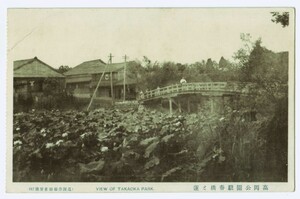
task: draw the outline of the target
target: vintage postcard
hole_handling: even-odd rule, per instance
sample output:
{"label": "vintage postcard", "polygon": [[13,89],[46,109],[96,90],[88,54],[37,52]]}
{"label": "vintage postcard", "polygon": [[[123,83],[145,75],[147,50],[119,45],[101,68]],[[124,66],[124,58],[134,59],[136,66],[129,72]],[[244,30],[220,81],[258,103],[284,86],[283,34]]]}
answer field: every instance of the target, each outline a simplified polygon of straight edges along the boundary
{"label": "vintage postcard", "polygon": [[42,193],[113,192],[255,192],[294,191],[295,181],[295,130],[294,126],[295,88],[295,8],[273,8],[85,8],[69,9],[47,8],[9,8],[7,18],[7,131],[6,192]]}

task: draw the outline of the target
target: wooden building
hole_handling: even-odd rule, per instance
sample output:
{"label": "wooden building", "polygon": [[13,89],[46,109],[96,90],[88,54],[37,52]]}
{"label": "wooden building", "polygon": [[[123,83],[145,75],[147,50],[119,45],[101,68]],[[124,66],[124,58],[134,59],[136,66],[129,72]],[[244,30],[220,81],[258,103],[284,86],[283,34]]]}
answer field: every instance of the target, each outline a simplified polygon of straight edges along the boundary
{"label": "wooden building", "polygon": [[130,65],[130,62],[124,63],[119,63],[107,64],[100,59],[96,59],[98,60],[87,61],[80,64],[69,71],[65,73],[66,77],[66,87],[67,91],[71,92],[75,97],[86,98],[90,98],[93,94],[102,75],[104,73],[103,77],[96,92],[96,98],[110,99],[119,100],[123,100],[124,94],[124,76],[125,78],[125,92],[126,100],[136,99],[136,81],[133,80],[128,73],[127,69],[125,74],[124,71],[126,66]]}
{"label": "wooden building", "polygon": [[55,90],[58,92],[64,89],[64,83],[65,79],[64,75],[60,74],[53,68],[36,57],[31,59],[21,60],[14,61],[13,77],[14,99],[17,100],[21,97],[27,98],[29,97],[33,97],[38,101],[38,97],[44,94],[45,84],[46,80],[54,80],[59,83]]}

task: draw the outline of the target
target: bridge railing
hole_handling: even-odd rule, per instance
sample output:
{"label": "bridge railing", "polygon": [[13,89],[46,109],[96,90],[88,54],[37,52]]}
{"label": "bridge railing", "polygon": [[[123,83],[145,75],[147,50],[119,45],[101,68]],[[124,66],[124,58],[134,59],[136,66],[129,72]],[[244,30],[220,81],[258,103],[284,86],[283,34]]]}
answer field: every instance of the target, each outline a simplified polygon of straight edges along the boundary
{"label": "bridge railing", "polygon": [[238,85],[225,82],[195,82],[197,83],[192,83],[176,84],[148,91],[147,91],[140,96],[140,100],[150,99],[172,94],[176,94],[192,92],[210,91],[235,91],[238,89]]}

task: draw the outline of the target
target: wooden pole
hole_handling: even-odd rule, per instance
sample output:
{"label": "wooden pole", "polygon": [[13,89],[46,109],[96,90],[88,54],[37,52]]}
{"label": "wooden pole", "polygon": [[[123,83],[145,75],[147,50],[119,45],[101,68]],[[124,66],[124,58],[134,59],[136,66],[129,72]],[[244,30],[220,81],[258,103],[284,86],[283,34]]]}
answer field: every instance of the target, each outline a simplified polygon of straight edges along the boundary
{"label": "wooden pole", "polygon": [[125,61],[124,72],[124,76],[123,80],[124,78],[123,87],[123,101],[127,100],[126,99],[126,63]]}
{"label": "wooden pole", "polygon": [[214,111],[214,101],[212,97],[210,99],[211,113],[215,112]]}
{"label": "wooden pole", "polygon": [[87,111],[89,111],[91,105],[95,96],[97,91],[100,84],[100,82],[101,82],[105,72],[108,65],[106,65],[104,71],[103,71],[101,76],[97,84],[96,89],[95,89],[89,104],[87,108]]}
{"label": "wooden pole", "polygon": [[109,62],[107,63],[112,64],[112,58],[115,56],[112,56],[111,52],[109,56],[108,56],[109,58]]}
{"label": "wooden pole", "polygon": [[173,111],[172,110],[172,100],[173,99],[169,98],[169,107],[170,113],[171,115]]}
{"label": "wooden pole", "polygon": [[125,62],[124,71],[123,86],[123,101],[126,101],[126,72],[127,60],[128,56],[126,55],[123,57]]}
{"label": "wooden pole", "polygon": [[181,105],[180,101],[178,101],[178,108],[180,114],[182,112]]}
{"label": "wooden pole", "polygon": [[112,104],[114,104],[114,96],[113,83],[112,79],[113,75],[112,77],[112,72],[110,72],[110,80],[111,88],[111,92]]}
{"label": "wooden pole", "polygon": [[190,99],[188,97],[187,105],[188,113],[190,113]]}
{"label": "wooden pole", "polygon": [[225,112],[225,97],[226,96],[222,95],[222,99],[221,110],[222,108],[221,113],[224,114]]}

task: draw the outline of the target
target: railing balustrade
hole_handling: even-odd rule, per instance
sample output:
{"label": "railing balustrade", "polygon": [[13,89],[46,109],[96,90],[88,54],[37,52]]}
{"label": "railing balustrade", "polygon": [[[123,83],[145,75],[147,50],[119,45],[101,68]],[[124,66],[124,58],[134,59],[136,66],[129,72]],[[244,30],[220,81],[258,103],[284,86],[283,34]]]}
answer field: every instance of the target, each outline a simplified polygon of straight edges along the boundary
{"label": "railing balustrade", "polygon": [[140,100],[144,100],[149,99],[156,98],[167,95],[172,94],[177,94],[193,92],[210,91],[221,91],[225,92],[226,91],[233,92],[238,90],[238,84],[234,83],[220,82],[198,82],[194,83],[174,84],[172,85],[148,91],[142,94],[144,96],[140,96]]}

